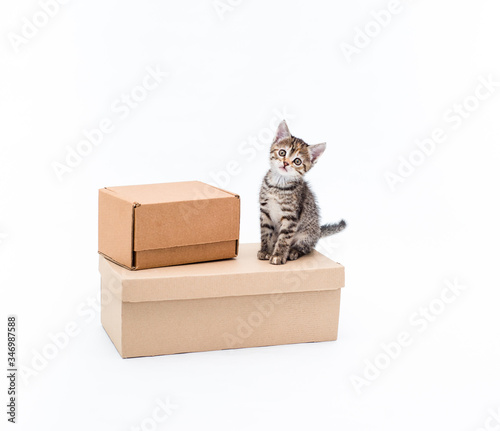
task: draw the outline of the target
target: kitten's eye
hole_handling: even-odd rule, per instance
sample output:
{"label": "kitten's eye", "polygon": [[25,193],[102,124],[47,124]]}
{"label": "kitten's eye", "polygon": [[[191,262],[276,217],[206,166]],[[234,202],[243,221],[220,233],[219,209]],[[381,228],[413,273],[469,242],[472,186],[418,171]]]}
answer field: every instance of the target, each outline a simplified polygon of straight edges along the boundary
{"label": "kitten's eye", "polygon": [[299,158],[295,158],[297,159],[293,159],[295,160],[293,161],[296,166],[300,166],[302,162]]}
{"label": "kitten's eye", "polygon": [[278,156],[284,157],[286,155],[286,151],[284,149],[280,149],[282,150],[279,150],[278,154],[280,155]]}

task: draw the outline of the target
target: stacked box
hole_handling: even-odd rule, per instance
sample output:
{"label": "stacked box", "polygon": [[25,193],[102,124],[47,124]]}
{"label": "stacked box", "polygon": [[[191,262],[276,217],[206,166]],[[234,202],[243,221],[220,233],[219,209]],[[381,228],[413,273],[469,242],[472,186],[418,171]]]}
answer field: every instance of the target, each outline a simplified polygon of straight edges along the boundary
{"label": "stacked box", "polygon": [[295,261],[278,266],[256,259],[258,244],[241,244],[238,259],[135,271],[130,271],[104,258],[100,257],[100,270],[102,278],[102,324],[122,357],[148,356],[177,353],[331,340],[336,340],[338,325],[341,288],[344,284],[344,267],[316,251]]}
{"label": "stacked box", "polygon": [[197,181],[133,186],[110,187],[99,190],[99,253],[118,264],[133,270],[230,258],[236,256],[238,251],[240,208],[239,196]]}
{"label": "stacked box", "polygon": [[341,289],[344,285],[344,267],[316,251],[284,265],[273,265],[257,259],[258,244],[243,244],[238,248],[239,222],[239,198],[235,195],[198,182],[110,188],[100,190],[99,207],[99,268],[101,275],[101,323],[121,356],[125,358],[235,348],[333,340],[337,340]]}

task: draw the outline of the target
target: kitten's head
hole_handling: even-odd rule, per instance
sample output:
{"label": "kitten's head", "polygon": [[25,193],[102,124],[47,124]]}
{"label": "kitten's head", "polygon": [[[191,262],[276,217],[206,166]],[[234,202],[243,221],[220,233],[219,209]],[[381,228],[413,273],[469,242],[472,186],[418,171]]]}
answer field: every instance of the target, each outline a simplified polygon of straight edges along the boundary
{"label": "kitten's head", "polygon": [[271,147],[270,156],[271,168],[273,172],[291,180],[298,179],[311,169],[319,158],[323,153],[326,147],[325,143],[314,145],[308,145],[302,140],[291,135],[284,119],[279,125]]}

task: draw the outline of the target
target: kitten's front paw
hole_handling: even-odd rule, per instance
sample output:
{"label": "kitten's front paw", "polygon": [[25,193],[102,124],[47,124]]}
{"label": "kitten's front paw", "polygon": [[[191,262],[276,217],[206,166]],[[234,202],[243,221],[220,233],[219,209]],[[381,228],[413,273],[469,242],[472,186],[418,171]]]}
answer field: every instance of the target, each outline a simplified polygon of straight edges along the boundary
{"label": "kitten's front paw", "polygon": [[298,259],[301,255],[300,252],[294,249],[293,248],[290,252],[288,259],[290,260],[294,260]]}
{"label": "kitten's front paw", "polygon": [[288,259],[284,256],[280,255],[274,255],[270,257],[270,263],[274,265],[278,265],[285,264],[287,260]]}
{"label": "kitten's front paw", "polygon": [[271,256],[270,254],[264,251],[260,250],[259,252],[258,250],[257,256],[259,260],[269,260]]}

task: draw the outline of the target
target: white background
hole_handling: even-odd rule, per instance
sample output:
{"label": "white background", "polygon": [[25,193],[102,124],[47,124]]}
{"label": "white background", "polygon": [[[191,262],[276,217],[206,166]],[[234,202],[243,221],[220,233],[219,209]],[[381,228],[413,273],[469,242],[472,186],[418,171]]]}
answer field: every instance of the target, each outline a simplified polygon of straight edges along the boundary
{"label": "white background", "polygon": [[[498,196],[500,149],[500,86],[458,126],[443,115],[474,94],[480,78],[500,80],[498,1],[404,1],[390,23],[348,60],[340,47],[354,43],[355,33],[374,20],[372,12],[387,8],[388,1],[286,2],[242,1],[218,12],[211,0],[185,2],[69,0],[38,32],[16,48],[11,39],[42,10],[37,1],[5,1],[0,8],[1,50],[0,81],[0,252],[1,314],[5,332],[7,313],[17,313],[19,320],[19,362],[28,369],[68,324],[76,325],[78,334],[20,382],[18,426],[19,430],[127,430],[143,425],[143,429],[292,430],[476,430],[500,407],[499,219]],[[346,266],[347,284],[343,292],[339,339],[332,342],[122,360],[107,337],[92,306],[99,294],[97,262],[97,191],[100,187],[198,179],[222,186],[242,196],[241,242],[259,241],[257,193],[266,168],[270,126],[278,118],[275,110],[285,114],[292,133],[310,143],[327,142],[327,150],[308,177],[320,203],[324,221],[348,220],[348,229],[325,245],[328,255]],[[429,137],[439,127],[448,138],[392,191],[385,177],[417,148],[415,140]],[[75,149],[85,132],[109,117],[115,127],[90,154],[58,180],[53,162],[65,163],[68,147]],[[413,342],[358,394],[351,380],[384,352],[381,344],[394,342],[403,330],[409,333]],[[456,281],[467,288],[422,331],[409,319],[441,294],[448,281]],[[169,73],[124,119],[112,110],[123,94],[134,92],[151,67]],[[177,406],[165,421],[154,423],[149,420],[159,400],[168,399]],[[7,379],[1,379],[2,404],[6,403]],[[236,162],[236,173],[220,174]],[[260,150],[247,150],[255,140]]]}

